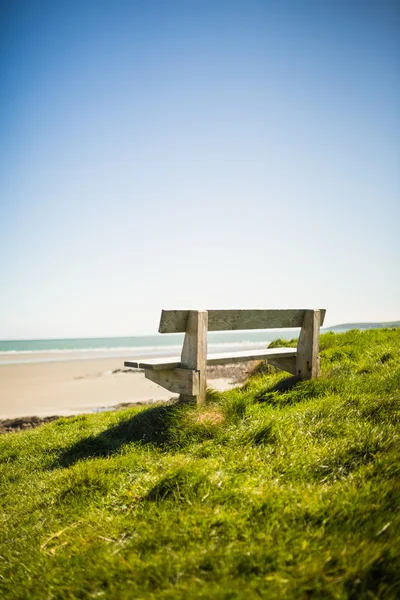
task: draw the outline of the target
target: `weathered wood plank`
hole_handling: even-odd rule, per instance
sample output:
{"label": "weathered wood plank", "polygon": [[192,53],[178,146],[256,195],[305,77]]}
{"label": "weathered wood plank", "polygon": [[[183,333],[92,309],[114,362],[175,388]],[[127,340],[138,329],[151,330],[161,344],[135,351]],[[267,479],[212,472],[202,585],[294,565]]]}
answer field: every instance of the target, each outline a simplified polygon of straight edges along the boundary
{"label": "weathered wood plank", "polygon": [[296,373],[302,379],[313,379],[319,376],[319,366],[318,353],[320,329],[320,310],[306,310],[302,327],[300,334],[297,348]]}
{"label": "weathered wood plank", "polygon": [[198,405],[204,404],[206,399],[206,375],[207,353],[207,341],[208,313],[204,310],[190,311],[186,323],[186,328],[181,357],[181,364],[184,368],[197,370],[199,377],[199,389],[197,394],[190,394],[182,393],[180,397],[181,401],[187,401],[196,400]]}
{"label": "weathered wood plank", "polygon": [[196,396],[199,392],[199,373],[193,370],[178,368],[173,369],[158,370],[146,369],[145,372],[146,378],[174,393]]}
{"label": "weathered wood plank", "polygon": [[178,355],[174,357],[168,357],[152,359],[136,360],[131,360],[123,362],[125,367],[143,369],[150,369],[155,370],[172,369],[177,368],[181,366],[181,359]]}
{"label": "weathered wood plank", "polygon": [[179,333],[186,332],[186,326],[190,310],[166,310],[162,308],[158,332],[162,334],[165,333]]}
{"label": "weathered wood plank", "polygon": [[[207,364],[232,364],[236,362],[267,359],[268,360],[275,358],[277,359],[295,357],[297,353],[296,348],[276,348],[272,349],[266,349],[212,354],[207,356]],[[180,357],[169,357],[162,359],[151,359],[144,361],[125,361],[124,364],[126,367],[156,370],[175,369],[183,366]]]}
{"label": "weathered wood plank", "polygon": [[[302,325],[306,309],[249,310],[248,310],[208,310],[208,331],[215,331],[244,330],[255,329],[292,328],[303,326]],[[172,333],[185,332],[187,324],[188,316],[190,311],[186,310],[162,310],[159,328],[159,333]],[[320,325],[322,325],[325,317],[326,309],[320,309]]]}
{"label": "weathered wood plank", "polygon": [[302,322],[303,310],[219,310],[217,311],[210,311],[209,320],[209,331],[244,330],[274,328],[300,327]]}
{"label": "weathered wood plank", "polygon": [[295,357],[297,352],[296,348],[276,348],[268,350],[269,349],[243,351],[224,353],[212,354],[207,357],[207,365],[220,364],[232,364],[238,362],[254,360],[271,359],[274,357],[280,358]]}

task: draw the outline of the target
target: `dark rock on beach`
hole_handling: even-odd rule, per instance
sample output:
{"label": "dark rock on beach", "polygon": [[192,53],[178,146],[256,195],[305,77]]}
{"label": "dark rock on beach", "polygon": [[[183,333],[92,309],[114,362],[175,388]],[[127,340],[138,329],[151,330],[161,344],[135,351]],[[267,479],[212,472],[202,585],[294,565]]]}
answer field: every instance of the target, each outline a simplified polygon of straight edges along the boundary
{"label": "dark rock on beach", "polygon": [[56,416],[50,416],[44,417],[30,416],[28,417],[21,417],[9,419],[0,420],[0,434],[5,433],[11,432],[22,431],[34,428],[42,424],[56,420],[60,417]]}

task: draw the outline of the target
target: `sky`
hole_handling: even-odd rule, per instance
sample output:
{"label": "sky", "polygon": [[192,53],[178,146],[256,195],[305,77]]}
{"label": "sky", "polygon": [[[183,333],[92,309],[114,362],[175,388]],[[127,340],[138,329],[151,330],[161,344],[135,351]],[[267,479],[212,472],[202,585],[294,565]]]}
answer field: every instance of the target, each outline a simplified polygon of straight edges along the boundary
{"label": "sky", "polygon": [[327,308],[326,323],[400,320],[400,1],[383,1],[131,0],[0,0],[0,340],[150,334],[156,332],[161,308]]}

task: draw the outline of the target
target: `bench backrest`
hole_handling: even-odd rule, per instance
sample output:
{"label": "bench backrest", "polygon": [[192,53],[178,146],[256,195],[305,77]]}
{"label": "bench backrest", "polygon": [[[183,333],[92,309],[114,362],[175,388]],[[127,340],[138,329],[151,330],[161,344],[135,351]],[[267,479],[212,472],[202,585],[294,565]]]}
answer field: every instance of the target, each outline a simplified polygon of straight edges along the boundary
{"label": "bench backrest", "polygon": [[[208,310],[208,331],[220,331],[239,330],[260,329],[293,328],[302,327],[304,320],[306,309],[249,310],[244,309],[232,310]],[[179,333],[187,331],[187,323],[189,314],[189,310],[162,310],[159,328],[159,333]],[[326,310],[320,308],[320,326],[322,326],[324,321]]]}

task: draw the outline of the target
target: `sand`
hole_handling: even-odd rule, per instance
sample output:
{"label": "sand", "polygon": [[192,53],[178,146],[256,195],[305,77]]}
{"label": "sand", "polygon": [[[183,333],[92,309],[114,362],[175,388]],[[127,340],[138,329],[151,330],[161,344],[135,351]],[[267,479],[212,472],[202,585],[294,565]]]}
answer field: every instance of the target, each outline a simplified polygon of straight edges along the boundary
{"label": "sand", "polygon": [[[151,402],[170,399],[177,396],[145,378],[142,372],[123,369],[123,361],[119,357],[110,359],[75,360],[26,364],[15,364],[0,365],[0,419],[31,416],[43,417],[56,415],[63,416],[94,412],[100,409],[107,409],[121,403]],[[232,372],[221,369],[210,372],[208,386],[220,390],[228,389],[236,384]]]}

